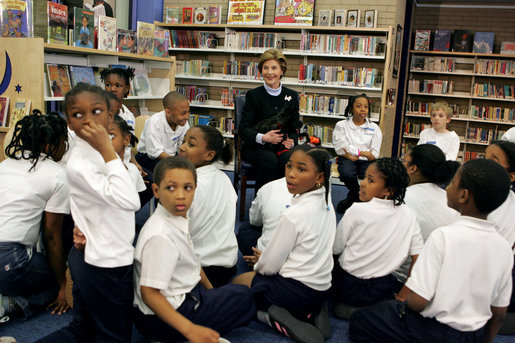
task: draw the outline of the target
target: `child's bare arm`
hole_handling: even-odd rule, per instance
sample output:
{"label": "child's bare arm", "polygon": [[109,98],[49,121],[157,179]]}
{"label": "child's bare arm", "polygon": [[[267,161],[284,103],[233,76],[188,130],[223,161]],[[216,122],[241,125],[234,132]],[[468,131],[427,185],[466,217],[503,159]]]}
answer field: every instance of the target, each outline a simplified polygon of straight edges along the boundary
{"label": "child's bare arm", "polygon": [[161,293],[158,289],[144,286],[141,286],[141,292],[142,298],[146,305],[162,320],[185,336],[189,342],[196,343],[218,343],[220,335],[215,331],[209,328],[195,324],[178,312],[172,306]]}
{"label": "child's bare arm", "polygon": [[208,289],[212,289],[213,287],[211,283],[207,277],[207,276],[203,270],[203,268],[201,268],[201,272],[200,273],[201,279],[199,282],[206,290]]}
{"label": "child's bare arm", "polygon": [[492,317],[489,320],[486,325],[485,334],[485,338],[484,342],[487,343],[493,342],[493,341],[499,330],[505,318],[507,310],[507,307],[497,307],[491,306]]}
{"label": "child's bare arm", "polygon": [[414,292],[406,286],[404,286],[402,291],[406,288],[408,293],[407,298],[408,307],[412,310],[418,312],[419,312],[423,311],[429,302],[429,301],[425,299],[416,293]]}

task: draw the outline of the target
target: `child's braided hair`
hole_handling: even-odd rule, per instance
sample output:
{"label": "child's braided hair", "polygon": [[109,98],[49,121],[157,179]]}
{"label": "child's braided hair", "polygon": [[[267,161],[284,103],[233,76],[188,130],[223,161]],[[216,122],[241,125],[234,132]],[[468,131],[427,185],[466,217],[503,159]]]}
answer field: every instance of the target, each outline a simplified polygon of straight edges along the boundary
{"label": "child's braided hair", "polygon": [[392,193],[395,207],[396,206],[404,203],[404,200],[406,189],[409,183],[409,177],[407,173],[406,169],[403,165],[398,159],[389,157],[381,158],[374,161],[375,165],[379,172],[383,174],[385,182],[385,187]]}

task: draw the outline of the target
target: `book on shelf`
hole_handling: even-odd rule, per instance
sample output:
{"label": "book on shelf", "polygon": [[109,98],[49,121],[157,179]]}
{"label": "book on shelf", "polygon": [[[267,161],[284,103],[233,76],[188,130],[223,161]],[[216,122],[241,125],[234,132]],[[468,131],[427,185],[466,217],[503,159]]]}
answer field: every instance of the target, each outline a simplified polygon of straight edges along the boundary
{"label": "book on shelf", "polygon": [[225,49],[232,49],[243,50],[261,48],[265,49],[270,48],[280,48],[282,45],[282,41],[280,35],[276,33],[256,32],[239,32],[231,29],[227,29],[225,37],[224,44]]}
{"label": "book on shelf", "polygon": [[412,56],[411,69],[414,70],[427,71],[442,72],[455,72],[457,63],[455,58],[448,57],[430,56]]}
{"label": "book on shelf", "polygon": [[117,37],[116,18],[113,18],[105,16],[99,16],[98,41],[98,49],[100,50],[113,51],[117,51]]}
{"label": "book on shelf", "polygon": [[454,85],[453,81],[441,80],[422,80],[410,79],[408,86],[408,91],[417,93],[438,94],[453,94],[453,85]]}
{"label": "book on shelf", "polygon": [[200,87],[196,86],[178,86],[180,85],[176,86],[176,91],[180,93],[185,96],[188,100],[190,102],[195,102],[199,104],[204,104],[208,99],[207,89],[205,88]]}
{"label": "book on shelf", "polygon": [[146,69],[136,69],[133,81],[134,79],[134,84],[135,92],[137,96],[150,96],[152,95],[152,91],[150,85],[150,83]]}
{"label": "book on shelf", "polygon": [[181,18],[180,17],[181,9],[178,7],[175,6],[171,7],[166,7],[165,12],[165,23],[174,24],[180,23]]}
{"label": "book on shelf", "polygon": [[229,0],[228,7],[227,24],[248,25],[262,25],[263,23],[264,14],[265,0]]}
{"label": "book on shelf", "polygon": [[490,83],[475,83],[473,89],[473,95],[477,97],[481,97],[501,99],[507,99],[511,100],[515,99],[515,85],[498,85]]}
{"label": "book on shelf", "polygon": [[347,13],[347,27],[360,27],[360,20],[361,10],[349,10]]}
{"label": "book on shelf", "polygon": [[4,0],[0,2],[0,37],[15,37],[24,38],[31,37],[32,23],[32,17],[30,14],[30,2],[22,0]]}
{"label": "book on shelf", "polygon": [[208,9],[208,19],[207,19],[209,24],[220,24],[221,22],[221,6],[209,6]]}
{"label": "book on shelf", "polygon": [[378,19],[378,10],[366,10],[365,13],[364,23],[364,27],[371,28],[375,28],[377,27]]}
{"label": "book on shelf", "polygon": [[431,34],[431,30],[416,30],[415,37],[414,50],[428,51],[430,47]]}
{"label": "book on shelf", "polygon": [[308,114],[323,115],[333,115],[336,117],[343,115],[348,104],[348,98],[344,98],[333,96],[328,96],[316,94],[301,94],[299,97],[299,108],[300,112]]}
{"label": "book on shelf", "polygon": [[154,38],[154,24],[138,21],[137,24],[137,46],[138,54],[150,56],[153,56]]}
{"label": "book on shelf", "polygon": [[58,66],[57,64],[47,64],[47,75],[49,82],[49,88],[51,92],[51,96],[54,97],[60,97],[64,96],[61,83]]}
{"label": "book on shelf", "polygon": [[137,34],[135,30],[131,30],[117,29],[117,49],[119,52],[132,53],[137,53]]}
{"label": "book on shelf", "polygon": [[485,60],[481,59],[475,62],[474,70],[476,74],[497,75],[511,76],[515,76],[515,60]]}
{"label": "book on shelf", "polygon": [[158,29],[154,31],[154,56],[161,57],[168,57],[168,53],[170,38],[170,33],[168,30]]}
{"label": "book on shelf", "polygon": [[281,0],[275,0],[275,8],[274,25],[281,25],[304,26],[313,26],[314,10],[314,6],[315,0],[311,0],[297,1],[289,2]]}
{"label": "book on shelf", "polygon": [[194,11],[194,23],[197,24],[206,24],[207,22],[208,11],[206,7],[196,7]]}
{"label": "book on shelf", "polygon": [[334,26],[337,27],[344,27],[346,24],[346,10],[344,9],[336,9],[334,12]]}
{"label": "book on shelf", "polygon": [[464,151],[464,155],[463,160],[464,163],[475,159],[483,159],[485,158],[485,154],[484,153],[468,151]]}
{"label": "book on shelf", "polygon": [[66,45],[68,44],[68,40],[67,36],[68,32],[68,6],[48,1],[47,4],[48,26],[48,35],[47,37],[48,43]]}
{"label": "book on shelf", "polygon": [[194,114],[190,114],[188,121],[191,128],[192,127],[198,125],[209,125],[212,120],[214,120],[214,116],[212,115],[204,115]]}
{"label": "book on shelf", "polygon": [[71,83],[70,77],[67,65],[58,65],[58,70],[61,87],[62,92],[63,96],[72,88]]}
{"label": "book on shelf", "polygon": [[31,100],[27,98],[18,98],[13,102],[15,103],[10,106],[11,110],[10,115],[8,122],[10,127],[14,127],[18,121],[24,117],[25,116],[30,114],[31,102]]}
{"label": "book on shelf", "polygon": [[493,50],[494,38],[494,32],[475,32],[474,36],[473,51],[475,53],[484,53],[491,54]]}
{"label": "book on shelf", "polygon": [[442,30],[439,29],[435,30],[433,47],[433,51],[438,51],[447,52],[450,50],[451,32],[450,30]]}
{"label": "book on shelf", "polygon": [[185,24],[192,24],[193,22],[193,8],[191,7],[183,7],[182,10],[182,23]]}
{"label": "book on shelf", "polygon": [[72,66],[69,67],[69,68],[72,84],[72,86],[76,86],[79,82],[82,82],[87,83],[92,85],[96,85],[94,72],[92,67]]}
{"label": "book on shelf", "polygon": [[455,30],[454,33],[453,46],[452,51],[455,52],[471,52],[472,50],[472,34],[470,31],[466,30]]}
{"label": "book on shelf", "polygon": [[0,127],[7,127],[7,122],[9,114],[9,97],[0,97]]}
{"label": "book on shelf", "polygon": [[318,24],[318,26],[331,26],[333,15],[333,10],[328,9],[324,9],[319,11]]}
{"label": "book on shelf", "polygon": [[377,87],[381,87],[382,81],[382,71],[376,68],[356,67],[326,66],[322,66],[311,64],[303,64],[299,66],[298,80],[302,83],[332,84],[344,86],[367,87],[365,88]]}
{"label": "book on shelf", "polygon": [[300,50],[305,52],[345,55],[383,56],[386,43],[384,37],[350,35],[346,34],[340,35],[314,34],[301,34]]}
{"label": "book on shelf", "polygon": [[486,129],[482,128],[469,127],[467,130],[466,140],[469,142],[489,144],[495,140],[500,140],[506,131],[502,130]]}
{"label": "book on shelf", "polygon": [[300,130],[301,132],[305,132],[306,133],[310,136],[315,136],[319,138],[323,144],[332,144],[332,139],[334,127],[317,125],[314,125],[310,123],[307,123],[303,125],[303,126]]}
{"label": "book on shelf", "polygon": [[515,55],[515,42],[509,41],[502,41],[501,44],[500,54],[507,55]]}
{"label": "book on shelf", "polygon": [[47,42],[48,36],[48,8],[47,1],[33,1],[32,8],[32,17],[33,33],[33,37],[39,37],[44,39],[44,42]]}
{"label": "book on shelf", "polygon": [[495,121],[500,121],[513,122],[515,119],[515,109],[491,106],[484,106],[472,105],[471,108],[471,118],[476,119],[481,119]]}
{"label": "book on shelf", "polygon": [[75,6],[74,11],[74,39],[73,37],[74,46],[79,47],[93,48],[94,36],[94,13]]}

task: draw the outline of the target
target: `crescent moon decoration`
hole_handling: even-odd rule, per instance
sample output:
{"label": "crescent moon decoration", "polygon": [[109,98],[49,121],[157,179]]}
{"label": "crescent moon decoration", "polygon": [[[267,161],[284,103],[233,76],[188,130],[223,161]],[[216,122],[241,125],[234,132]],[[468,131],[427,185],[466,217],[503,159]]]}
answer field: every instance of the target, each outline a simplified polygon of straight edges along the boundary
{"label": "crescent moon decoration", "polygon": [[5,52],[6,58],[6,65],[4,75],[2,81],[0,85],[0,95],[4,93],[7,89],[10,83],[12,74],[12,68],[10,58],[7,52],[8,51]]}

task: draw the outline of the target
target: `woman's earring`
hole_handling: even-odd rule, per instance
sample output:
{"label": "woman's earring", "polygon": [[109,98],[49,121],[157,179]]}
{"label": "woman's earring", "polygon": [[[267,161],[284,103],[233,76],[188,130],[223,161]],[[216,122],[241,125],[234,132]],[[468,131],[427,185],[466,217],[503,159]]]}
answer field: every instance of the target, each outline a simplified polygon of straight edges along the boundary
{"label": "woman's earring", "polygon": [[384,200],[388,200],[388,195],[385,195]]}
{"label": "woman's earring", "polygon": [[320,183],[316,183],[316,185],[315,185],[318,190],[321,186],[321,184]]}

